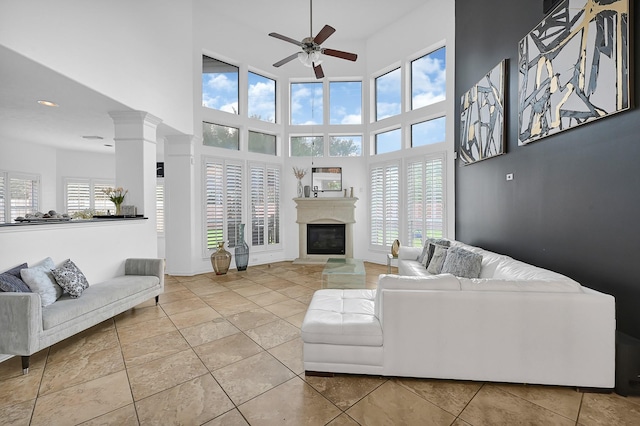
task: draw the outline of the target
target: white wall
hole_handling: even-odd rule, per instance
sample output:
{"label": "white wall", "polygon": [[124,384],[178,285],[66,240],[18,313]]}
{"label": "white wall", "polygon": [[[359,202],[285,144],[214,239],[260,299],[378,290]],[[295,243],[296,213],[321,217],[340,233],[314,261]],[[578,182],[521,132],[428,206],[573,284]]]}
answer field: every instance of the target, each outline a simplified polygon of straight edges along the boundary
{"label": "white wall", "polygon": [[192,81],[191,62],[192,36],[191,23],[191,1],[153,0],[120,0],[102,1],[66,0],[3,0],[0,4],[0,43],[5,46],[133,109],[145,111],[163,119],[164,123],[182,132],[192,133],[192,112],[194,104],[191,94]]}

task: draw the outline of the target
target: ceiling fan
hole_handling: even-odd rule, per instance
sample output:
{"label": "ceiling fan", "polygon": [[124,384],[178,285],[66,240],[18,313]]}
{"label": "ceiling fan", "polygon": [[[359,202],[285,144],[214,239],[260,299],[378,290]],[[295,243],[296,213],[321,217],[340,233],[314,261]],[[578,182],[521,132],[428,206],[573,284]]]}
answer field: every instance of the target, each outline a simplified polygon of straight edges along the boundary
{"label": "ceiling fan", "polygon": [[321,44],[336,31],[333,27],[326,25],[321,29],[315,37],[313,37],[312,22],[312,0],[310,0],[310,36],[305,38],[301,41],[273,32],[268,35],[296,45],[303,50],[293,54],[273,64],[274,67],[279,67],[297,58],[306,66],[313,67],[316,78],[321,79],[324,75],[321,65],[323,61],[320,54],[322,54],[352,61],[357,61],[357,54],[326,48],[321,47]]}

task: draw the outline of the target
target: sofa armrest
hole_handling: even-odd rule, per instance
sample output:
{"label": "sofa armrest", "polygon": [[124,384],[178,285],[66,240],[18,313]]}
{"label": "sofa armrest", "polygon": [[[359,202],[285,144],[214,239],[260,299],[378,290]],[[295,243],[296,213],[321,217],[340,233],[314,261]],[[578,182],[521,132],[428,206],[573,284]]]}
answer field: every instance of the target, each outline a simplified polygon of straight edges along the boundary
{"label": "sofa armrest", "polygon": [[411,260],[416,260],[418,257],[422,252],[423,248],[419,247],[400,246],[398,254],[398,259]]}
{"label": "sofa armrest", "polygon": [[158,277],[161,288],[164,289],[164,259],[154,258],[129,258],[125,260],[125,275],[157,276]]}
{"label": "sofa armrest", "polygon": [[41,300],[39,295],[35,293],[26,293],[2,292],[0,296],[0,354],[6,354],[26,356],[30,355],[40,349],[38,345],[38,340],[39,336],[42,331],[42,315]]}

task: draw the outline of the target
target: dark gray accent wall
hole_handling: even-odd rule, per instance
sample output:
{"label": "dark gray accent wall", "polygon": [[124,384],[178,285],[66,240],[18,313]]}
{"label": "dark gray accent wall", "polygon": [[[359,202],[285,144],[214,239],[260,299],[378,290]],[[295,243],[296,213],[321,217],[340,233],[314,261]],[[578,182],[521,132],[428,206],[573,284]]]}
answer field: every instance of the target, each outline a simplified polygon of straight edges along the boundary
{"label": "dark gray accent wall", "polygon": [[[518,146],[517,137],[518,114],[517,109],[517,43],[544,18],[541,0],[456,0],[455,80],[456,108],[455,139],[459,141],[459,98],[476,82],[504,58],[508,58],[507,123],[507,149],[504,155],[465,166],[456,161],[456,236],[458,240],[568,275],[583,285],[616,296],[618,329],[640,339],[640,109],[631,109],[523,146]],[[631,41],[632,57],[640,58],[637,30]],[[632,28],[638,28],[638,16],[631,15]],[[514,181],[505,181],[508,173],[514,173]],[[632,81],[637,80],[638,69],[632,71]],[[635,106],[640,104],[637,92],[633,97]],[[635,11],[640,0],[631,0]]]}

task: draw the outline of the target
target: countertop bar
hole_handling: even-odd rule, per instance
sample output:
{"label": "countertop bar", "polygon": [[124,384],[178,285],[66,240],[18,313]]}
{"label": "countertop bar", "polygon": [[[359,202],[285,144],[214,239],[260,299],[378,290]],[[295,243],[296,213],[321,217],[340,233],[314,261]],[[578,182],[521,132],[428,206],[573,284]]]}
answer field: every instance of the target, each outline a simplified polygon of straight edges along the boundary
{"label": "countertop bar", "polygon": [[102,216],[91,219],[75,219],[66,221],[62,220],[42,221],[6,223],[0,224],[0,228],[6,228],[23,227],[47,225],[52,226],[86,224],[105,222],[135,221],[148,219],[147,217],[139,216]]}

